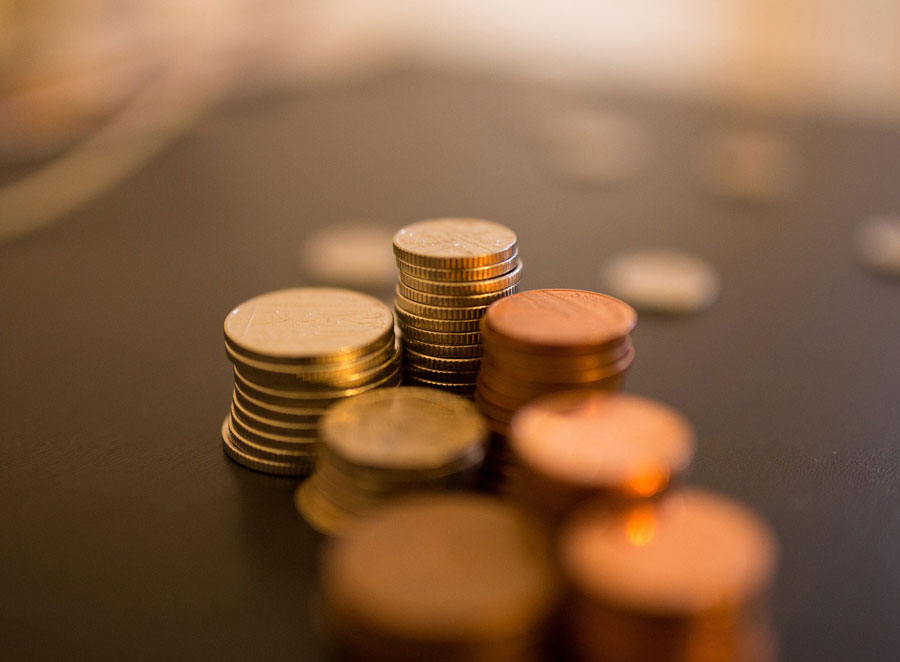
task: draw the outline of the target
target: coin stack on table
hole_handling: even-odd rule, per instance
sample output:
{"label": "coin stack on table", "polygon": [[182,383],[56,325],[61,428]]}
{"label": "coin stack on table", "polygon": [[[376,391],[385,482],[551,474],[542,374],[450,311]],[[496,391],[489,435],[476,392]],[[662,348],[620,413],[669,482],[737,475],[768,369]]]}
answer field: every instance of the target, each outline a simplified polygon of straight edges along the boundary
{"label": "coin stack on table", "polygon": [[629,305],[615,298],[593,292],[567,289],[545,289],[518,293],[500,300],[489,307],[480,324],[484,352],[474,401],[488,421],[495,435],[485,465],[485,487],[496,489],[506,482],[513,465],[506,439],[513,414],[524,404],[539,396],[565,390],[584,388],[615,391],[621,389],[634,356],[630,335],[638,316]]}
{"label": "coin stack on table", "polygon": [[479,322],[490,303],[517,292],[522,271],[515,232],[504,226],[480,219],[449,218],[421,221],[403,228],[394,235],[393,245],[399,273],[395,304],[404,353],[405,383],[438,388],[470,397],[474,392],[482,351]]}
{"label": "coin stack on table", "polygon": [[370,662],[427,660],[437,662],[537,660],[548,620],[561,592],[548,544],[525,513],[496,499],[470,494],[458,493],[395,501],[354,528],[351,535],[332,543],[325,551],[320,574],[324,624],[335,639],[339,659]]}
{"label": "coin stack on table", "polygon": [[226,354],[234,366],[235,381],[230,414],[221,427],[225,453],[245,467],[268,473],[286,475],[307,475],[314,469],[319,447],[318,421],[325,409],[341,399],[381,387],[398,385],[402,377],[399,352],[395,341],[393,317],[389,308],[375,298],[354,291],[332,288],[309,287],[282,290],[258,296],[239,305],[227,315],[224,326]]}
{"label": "coin stack on table", "polygon": [[657,503],[640,503],[621,510],[611,510],[605,502],[585,504],[576,511],[562,528],[559,539],[560,564],[570,593],[564,617],[570,651],[575,659],[632,662],[675,660],[686,662],[773,662],[777,648],[768,605],[777,558],[777,542],[767,525],[750,510],[718,495],[696,490],[670,493]]}
{"label": "coin stack on table", "polygon": [[684,478],[694,456],[695,434],[689,421],[678,412],[660,403],[636,395],[586,390],[577,390],[543,396],[522,407],[511,420],[509,442],[518,470],[507,488],[510,496],[530,512],[537,513],[554,528],[581,502],[592,497],[605,498],[613,503],[658,497]]}
{"label": "coin stack on table", "polygon": [[311,525],[321,532],[332,535],[342,535],[360,518],[385,501],[407,493],[466,487],[472,483],[484,457],[488,431],[485,421],[471,402],[463,397],[429,388],[403,387],[373,391],[340,402],[329,409],[320,421],[321,452],[317,471],[296,491],[295,502],[298,510]]}

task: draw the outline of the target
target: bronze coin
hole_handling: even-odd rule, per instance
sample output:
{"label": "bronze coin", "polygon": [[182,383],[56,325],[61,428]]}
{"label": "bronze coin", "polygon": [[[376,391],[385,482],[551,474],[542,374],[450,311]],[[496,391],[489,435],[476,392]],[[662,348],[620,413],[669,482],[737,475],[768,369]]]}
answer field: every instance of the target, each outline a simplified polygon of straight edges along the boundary
{"label": "bronze coin", "polygon": [[576,351],[601,346],[628,335],[636,325],[637,315],[629,305],[612,297],[588,291],[561,289],[546,289],[521,292],[499,300],[490,305],[483,319],[484,327],[502,336],[506,342],[527,348],[536,347],[550,351]]}

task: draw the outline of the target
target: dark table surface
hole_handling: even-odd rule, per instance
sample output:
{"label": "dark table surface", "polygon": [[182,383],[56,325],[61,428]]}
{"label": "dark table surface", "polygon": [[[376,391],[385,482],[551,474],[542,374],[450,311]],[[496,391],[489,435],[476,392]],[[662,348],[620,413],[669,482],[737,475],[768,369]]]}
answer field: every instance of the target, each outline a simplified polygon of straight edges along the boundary
{"label": "dark table surface", "polygon": [[708,258],[722,274],[721,300],[707,313],[679,318],[642,316],[635,335],[637,354],[628,389],[670,402],[693,419],[701,439],[693,479],[756,507],[772,524],[784,545],[775,606],[785,661],[895,660],[900,641],[900,282],[871,275],[854,263],[853,227],[868,214],[900,209],[900,135],[895,128],[862,127],[835,120],[768,118],[769,126],[788,128],[805,166],[802,187],[789,203],[764,209],[735,209],[702,194],[690,172],[694,147],[705,129],[730,119],[724,111],[692,105],[596,96],[638,118],[648,131],[653,156],[641,180],[613,189],[577,189],[548,176],[519,130],[542,91],[496,81],[406,72],[348,87],[302,92],[220,111],[191,130],[144,169],[52,227],[0,245],[0,523],[0,645],[5,659],[322,659],[308,615],[320,539],[296,516],[291,499],[295,481],[254,474],[226,460],[218,433],[229,403],[231,374],[222,346],[222,319],[233,305],[260,292],[305,283],[297,252],[309,230],[352,218],[372,218],[397,226],[429,216],[468,215],[494,219],[516,228],[526,266],[523,286],[599,289],[599,263],[615,251],[649,244],[688,249]]}

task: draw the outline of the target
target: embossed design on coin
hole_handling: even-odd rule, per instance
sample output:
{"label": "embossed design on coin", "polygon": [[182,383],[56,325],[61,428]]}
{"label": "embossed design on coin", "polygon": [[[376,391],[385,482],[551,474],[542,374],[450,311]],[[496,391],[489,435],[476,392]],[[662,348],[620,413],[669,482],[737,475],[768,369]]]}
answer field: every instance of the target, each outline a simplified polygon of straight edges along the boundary
{"label": "embossed design on coin", "polygon": [[515,253],[517,240],[515,233],[500,224],[478,219],[449,218],[427,220],[411,224],[401,229],[394,237],[394,250],[397,257],[406,262],[435,268],[476,267],[494,264],[505,261]]}
{"label": "embossed design on coin", "polygon": [[375,298],[359,293],[336,288],[295,288],[265,294],[244,302],[231,311],[225,321],[225,335],[228,340],[240,349],[264,356],[281,357],[317,357],[322,360],[340,360],[347,351],[363,352],[368,348],[383,344],[393,332],[393,317],[389,308]]}

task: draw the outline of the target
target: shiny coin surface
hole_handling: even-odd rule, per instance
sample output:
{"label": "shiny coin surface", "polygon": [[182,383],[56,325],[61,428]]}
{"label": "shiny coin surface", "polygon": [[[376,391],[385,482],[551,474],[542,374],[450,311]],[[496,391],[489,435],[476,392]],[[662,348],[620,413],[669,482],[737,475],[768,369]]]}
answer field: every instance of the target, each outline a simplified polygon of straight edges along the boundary
{"label": "shiny coin surface", "polygon": [[502,275],[490,278],[457,282],[449,282],[416,277],[400,269],[399,278],[400,283],[411,289],[434,294],[448,296],[462,296],[478,294],[483,294],[501,291],[519,283],[523,267],[522,262],[518,261],[512,270]]}
{"label": "shiny coin surface", "polygon": [[528,404],[517,412],[511,425],[509,442],[518,459],[534,472],[565,485],[590,486],[602,490],[613,490],[635,496],[649,496],[664,490],[671,481],[684,474],[691,462],[695,449],[695,436],[691,425],[684,416],[667,406],[636,395],[583,391],[570,391],[543,397]]}
{"label": "shiny coin surface", "polygon": [[223,422],[221,431],[224,452],[230,459],[247,468],[269,474],[292,476],[301,476],[311,473],[314,467],[315,461],[307,458],[299,458],[288,461],[280,461],[270,460],[247,452],[237,445],[228,428],[228,419]]}
{"label": "shiny coin surface", "polygon": [[444,307],[444,308],[485,306],[498,299],[518,291],[518,285],[516,284],[499,291],[488,293],[464,295],[440,295],[416,290],[405,285],[401,281],[397,287],[397,293],[406,299],[429,306]]}
{"label": "shiny coin surface", "polygon": [[421,330],[435,332],[439,334],[473,334],[479,331],[480,316],[485,311],[478,308],[479,316],[473,319],[454,320],[450,319],[435,319],[412,313],[398,305],[395,309],[401,330],[405,336],[411,327]]}
{"label": "shiny coin surface", "polygon": [[704,612],[741,605],[764,592],[771,583],[777,556],[777,541],[768,526],[752,511],[721,496],[698,490],[686,490],[671,495],[656,505],[643,503],[620,511],[611,512],[604,505],[587,505],[574,514],[561,533],[560,543],[561,561],[564,573],[579,593],[595,598],[602,602],[646,614],[667,615]]}
{"label": "shiny coin surface", "polygon": [[454,384],[474,384],[478,375],[478,371],[455,371],[431,369],[412,364],[405,366],[406,376],[411,377],[428,380],[435,383]]}
{"label": "shiny coin surface", "polygon": [[335,288],[311,287],[290,289],[264,294],[242,303],[229,313],[225,321],[225,337],[232,346],[249,355],[264,359],[270,357],[290,359],[302,363],[330,363],[355,359],[385,345],[393,333],[393,317],[389,308],[375,298],[356,292]]}
{"label": "shiny coin surface", "polygon": [[389,468],[428,469],[441,466],[473,453],[481,457],[487,434],[485,423],[471,402],[457,396],[432,389],[408,387],[375,391],[340,402],[330,409],[321,421],[321,436],[331,451],[356,464]]}
{"label": "shiny coin surface", "polygon": [[615,298],[594,292],[563,289],[547,289],[521,292],[494,302],[489,308],[483,319],[483,326],[501,336],[503,342],[548,350],[575,350],[601,346],[628,335],[636,324],[637,315],[631,306]]}
{"label": "shiny coin surface", "polygon": [[401,273],[417,278],[436,282],[459,283],[481,282],[508,274],[515,270],[520,263],[517,251],[510,258],[499,263],[487,266],[472,268],[449,268],[445,269],[431,268],[414,264],[410,264],[398,258],[396,262]]}
{"label": "shiny coin surface", "polygon": [[[394,301],[396,307],[409,314],[433,320],[479,320],[489,304],[484,303],[476,306],[456,307],[432,306],[413,301],[402,295],[398,289]],[[465,299],[459,303],[466,304]]]}
{"label": "shiny coin surface", "polygon": [[[448,646],[471,650],[473,646],[498,645],[500,652],[519,640],[533,641],[533,635],[543,627],[560,592],[548,547],[529,519],[514,508],[488,497],[461,494],[425,496],[391,503],[355,528],[352,535],[336,542],[325,551],[320,575],[321,589],[333,630],[349,645],[360,644],[345,638],[360,637],[394,649],[394,659],[424,659],[410,654],[407,647],[426,655],[430,645],[444,651]],[[470,659],[506,659],[489,648],[480,656]],[[530,659],[525,656],[510,659]]]}
{"label": "shiny coin surface", "polygon": [[473,395],[475,391],[475,384],[460,384],[439,382],[410,375],[404,379],[404,384],[411,386],[420,386],[426,388],[439,389],[451,393],[466,397]]}
{"label": "shiny coin surface", "polygon": [[483,352],[481,344],[463,345],[453,345],[431,344],[407,338],[404,338],[403,343],[404,349],[428,356],[447,358],[480,358]]}
{"label": "shiny coin surface", "polygon": [[720,280],[714,268],[702,258],[679,251],[660,249],[643,249],[619,254],[610,259],[602,269],[601,280],[605,291],[627,302],[639,310],[651,312],[675,314],[701,311],[711,306],[717,298],[720,290]]}
{"label": "shiny coin surface", "polygon": [[466,218],[445,218],[421,221],[402,228],[394,235],[394,250],[396,257],[406,263],[439,269],[472,268],[494,265],[506,261],[517,252],[517,239],[515,233],[507,227],[490,221]]}
{"label": "shiny coin surface", "polygon": [[455,332],[433,331],[412,326],[405,321],[402,316],[398,315],[399,327],[403,341],[413,340],[432,345],[467,346],[481,346],[481,335],[479,331],[463,332]]}
{"label": "shiny coin surface", "polygon": [[871,270],[887,275],[900,276],[900,215],[896,216],[881,216],[869,218],[857,228],[856,237],[856,243],[857,253],[862,263]]}
{"label": "shiny coin surface", "polygon": [[404,351],[404,363],[407,367],[414,365],[427,369],[472,372],[477,372],[480,366],[481,358],[450,358],[438,357],[419,353],[407,348]]}

